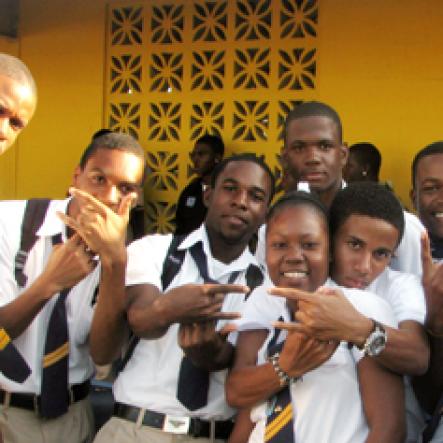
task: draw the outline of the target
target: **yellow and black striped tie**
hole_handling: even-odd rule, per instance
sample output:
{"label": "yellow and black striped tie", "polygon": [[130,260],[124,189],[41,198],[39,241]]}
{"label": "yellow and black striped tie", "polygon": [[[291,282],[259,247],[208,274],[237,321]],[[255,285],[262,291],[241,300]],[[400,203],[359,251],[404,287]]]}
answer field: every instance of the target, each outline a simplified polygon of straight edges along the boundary
{"label": "yellow and black striped tie", "polygon": [[264,442],[280,443],[289,443],[294,442],[293,411],[290,392],[290,388],[286,386],[271,399],[272,410],[267,418],[266,424]]}
{"label": "yellow and black striped tie", "polygon": [[[68,391],[68,369],[69,347],[69,337],[66,307],[66,300],[71,288],[65,288],[60,292],[52,310],[48,325],[42,367],[43,365],[40,404],[40,416],[47,418],[55,418],[67,412],[70,401]],[[53,236],[52,241],[54,245],[61,242],[61,234]]]}
{"label": "yellow and black striped tie", "polygon": [[24,358],[21,355],[12,342],[10,337],[4,328],[0,328],[0,372],[8,378],[18,383],[23,383],[28,378],[31,373],[30,369]]}
{"label": "yellow and black striped tie", "polygon": [[70,289],[64,289],[60,293],[52,311],[48,327],[43,360],[40,413],[42,417],[51,418],[57,417],[67,412],[69,404],[68,385],[68,368],[69,346],[69,340],[65,302]]}

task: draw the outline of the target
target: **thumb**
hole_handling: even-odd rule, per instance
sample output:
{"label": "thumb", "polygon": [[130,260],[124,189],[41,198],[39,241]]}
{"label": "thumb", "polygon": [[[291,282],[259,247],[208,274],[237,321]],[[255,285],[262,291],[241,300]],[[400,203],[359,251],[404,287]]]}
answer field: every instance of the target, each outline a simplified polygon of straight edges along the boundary
{"label": "thumb", "polygon": [[129,218],[129,215],[130,211],[134,204],[137,200],[137,194],[133,192],[123,197],[120,203],[119,209],[118,210],[118,214],[127,218]]}
{"label": "thumb", "polygon": [[423,270],[422,279],[423,283],[428,282],[432,275],[433,267],[434,267],[431,253],[429,236],[426,231],[421,234],[421,254],[422,266]]}

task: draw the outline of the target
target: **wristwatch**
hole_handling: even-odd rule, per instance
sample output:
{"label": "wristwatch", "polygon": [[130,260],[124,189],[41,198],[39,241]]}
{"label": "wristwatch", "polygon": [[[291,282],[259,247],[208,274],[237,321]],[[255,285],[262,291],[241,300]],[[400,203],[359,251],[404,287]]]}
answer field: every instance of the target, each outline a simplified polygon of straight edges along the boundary
{"label": "wristwatch", "polygon": [[371,332],[367,338],[362,348],[365,355],[373,357],[378,355],[385,349],[387,341],[387,335],[386,331],[383,326],[378,322],[372,319],[373,324],[373,328]]}

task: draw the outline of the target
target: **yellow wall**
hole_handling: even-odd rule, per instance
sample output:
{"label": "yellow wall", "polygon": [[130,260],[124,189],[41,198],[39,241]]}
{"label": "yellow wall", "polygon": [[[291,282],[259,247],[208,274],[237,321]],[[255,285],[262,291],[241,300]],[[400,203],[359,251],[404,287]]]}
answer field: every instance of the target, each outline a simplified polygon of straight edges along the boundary
{"label": "yellow wall", "polygon": [[318,74],[318,86],[319,98],[336,106],[344,122],[345,138],[350,143],[366,140],[372,141],[381,149],[383,157],[382,178],[391,181],[404,203],[409,204],[410,166],[414,153],[432,141],[443,139],[443,59],[441,46],[443,42],[443,3],[438,0],[417,1],[413,0],[320,0],[320,20]]}
{"label": "yellow wall", "polygon": [[[413,153],[431,141],[443,138],[441,129],[443,110],[443,59],[440,54],[443,40],[443,6],[440,0],[417,1],[413,0],[319,0],[319,12],[316,98],[335,106],[343,118],[346,140],[351,143],[363,140],[373,141],[381,148],[383,155],[382,179],[391,180],[404,202],[408,204],[409,168]],[[34,73],[39,89],[39,101],[37,113],[15,148],[14,154],[17,158],[15,177],[9,177],[8,192],[0,186],[1,197],[62,196],[68,186],[73,167],[92,133],[103,125],[105,34],[106,0],[21,0],[21,35],[18,52]],[[0,50],[7,50],[0,40]],[[0,163],[5,163],[7,157],[1,157]]]}

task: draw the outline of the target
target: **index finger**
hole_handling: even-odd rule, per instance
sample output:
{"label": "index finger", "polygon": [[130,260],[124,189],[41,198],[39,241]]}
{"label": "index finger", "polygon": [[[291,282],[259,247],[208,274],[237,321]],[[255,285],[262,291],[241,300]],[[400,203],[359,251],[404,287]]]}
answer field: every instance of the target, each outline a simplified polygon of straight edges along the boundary
{"label": "index finger", "polygon": [[309,292],[294,288],[286,288],[274,287],[267,290],[270,295],[283,297],[289,300],[298,301],[300,300],[305,301],[312,301],[314,294]]}
{"label": "index finger", "polygon": [[106,205],[99,200],[88,193],[84,191],[74,187],[70,187],[69,190],[70,195],[71,195],[82,203],[82,202],[86,204],[91,205],[94,209],[103,214],[109,209]]}
{"label": "index finger", "polygon": [[245,294],[249,292],[249,287],[244,285],[234,284],[206,284],[206,294],[211,295],[220,294],[236,293]]}

